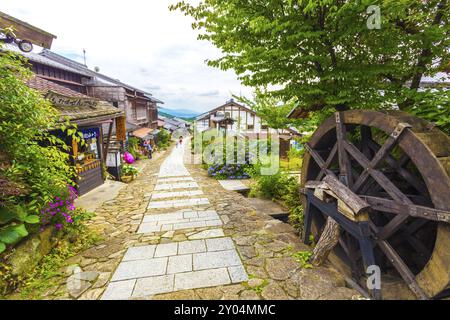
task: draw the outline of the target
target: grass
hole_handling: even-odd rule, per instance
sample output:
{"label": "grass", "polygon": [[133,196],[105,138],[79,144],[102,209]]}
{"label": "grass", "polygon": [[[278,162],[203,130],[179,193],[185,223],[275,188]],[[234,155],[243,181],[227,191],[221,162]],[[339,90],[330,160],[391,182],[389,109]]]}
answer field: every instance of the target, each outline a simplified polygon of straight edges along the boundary
{"label": "grass", "polygon": [[292,159],[280,159],[280,168],[286,170],[301,170],[302,166],[302,162],[303,162],[302,158],[294,158]]}

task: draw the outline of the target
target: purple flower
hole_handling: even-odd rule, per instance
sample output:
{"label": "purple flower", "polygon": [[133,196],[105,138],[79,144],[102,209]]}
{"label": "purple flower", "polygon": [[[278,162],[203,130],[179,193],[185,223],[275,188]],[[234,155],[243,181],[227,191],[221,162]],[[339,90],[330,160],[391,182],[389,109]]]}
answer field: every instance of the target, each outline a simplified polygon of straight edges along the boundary
{"label": "purple flower", "polygon": [[58,231],[59,230],[64,226],[61,224],[56,224],[55,227]]}

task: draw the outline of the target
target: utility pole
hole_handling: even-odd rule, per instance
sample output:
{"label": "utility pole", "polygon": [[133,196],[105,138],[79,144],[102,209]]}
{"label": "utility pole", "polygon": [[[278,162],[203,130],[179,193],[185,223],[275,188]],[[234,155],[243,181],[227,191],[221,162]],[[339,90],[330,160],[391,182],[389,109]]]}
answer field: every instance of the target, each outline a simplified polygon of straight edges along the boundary
{"label": "utility pole", "polygon": [[84,64],[86,66],[87,66],[86,59],[86,51],[83,47]]}

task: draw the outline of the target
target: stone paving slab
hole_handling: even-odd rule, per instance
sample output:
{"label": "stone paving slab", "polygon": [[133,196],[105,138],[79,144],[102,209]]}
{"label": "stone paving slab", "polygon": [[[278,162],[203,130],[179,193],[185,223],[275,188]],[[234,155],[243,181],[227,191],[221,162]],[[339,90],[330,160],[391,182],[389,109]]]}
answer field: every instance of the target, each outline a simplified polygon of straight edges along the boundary
{"label": "stone paving slab", "polygon": [[175,275],[174,291],[193,289],[197,288],[212,287],[214,286],[230,284],[231,280],[227,268],[221,268],[219,269],[206,270],[200,271],[196,271],[187,273],[183,273]]}
{"label": "stone paving slab", "polygon": [[136,278],[131,280],[115,282],[112,282],[109,284],[102,297],[102,300],[124,300],[129,299],[132,295],[136,282]]}
{"label": "stone paving slab", "polygon": [[199,187],[199,185],[195,182],[183,182],[179,183],[163,184],[158,184],[156,185],[154,190],[156,191],[167,190],[186,189],[200,188]]}
{"label": "stone paving slab", "polygon": [[186,181],[195,181],[191,176],[187,177],[181,176],[183,177],[165,178],[161,178],[157,180],[157,183],[160,184],[165,184],[177,182]]}
{"label": "stone paving slab", "polygon": [[203,205],[207,205],[210,204],[208,199],[206,198],[190,198],[188,199],[179,200],[157,201],[151,201],[149,204],[148,208],[151,209],[163,209],[168,208],[187,207]]}
{"label": "stone paving slab", "polygon": [[172,213],[152,215],[148,215],[144,216],[142,223],[139,228],[138,233],[151,233],[165,231],[171,231],[194,228],[221,226],[223,223],[215,210],[208,210],[206,211],[181,211]]}
{"label": "stone paving slab", "polygon": [[[124,257],[115,271],[102,299],[128,299],[141,298],[183,290],[205,288],[242,282],[248,280],[248,276],[233,242],[231,238],[225,237],[222,228],[223,222],[215,210],[201,210],[202,207],[210,205],[209,199],[197,197],[204,194],[182,163],[184,148],[176,148],[161,166],[157,181],[153,193],[144,195],[148,202],[147,211],[139,227],[138,234],[171,231],[173,235],[176,230],[193,229],[185,234],[185,241],[175,242],[168,242],[131,247],[125,253]],[[149,214],[151,209],[168,209],[178,207],[188,207],[189,209],[161,214]],[[204,229],[196,232],[195,229]]]}
{"label": "stone paving slab", "polygon": [[228,237],[205,239],[136,247],[129,248],[115,272],[109,285],[101,299],[123,299],[136,298],[187,289],[202,288],[241,282],[249,279],[236,250],[233,245],[232,239]]}
{"label": "stone paving slab", "polygon": [[240,191],[249,190],[250,188],[238,180],[218,180],[218,181],[223,188],[230,191]]}
{"label": "stone paving slab", "polygon": [[169,192],[165,192],[149,194],[145,195],[151,197],[152,201],[154,199],[174,198],[182,197],[186,197],[202,195],[204,194],[202,190],[197,190],[193,191],[189,191]]}
{"label": "stone paving slab", "polygon": [[166,274],[168,258],[164,257],[165,258],[154,258],[142,260],[129,261],[123,262],[119,265],[114,274],[111,280],[112,281],[128,280],[133,279]]}

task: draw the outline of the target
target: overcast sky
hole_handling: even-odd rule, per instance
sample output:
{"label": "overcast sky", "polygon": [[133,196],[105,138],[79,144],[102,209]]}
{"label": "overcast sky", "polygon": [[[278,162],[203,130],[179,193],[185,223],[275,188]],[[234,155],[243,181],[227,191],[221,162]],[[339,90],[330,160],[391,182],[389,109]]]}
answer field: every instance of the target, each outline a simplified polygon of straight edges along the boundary
{"label": "overcast sky", "polygon": [[23,20],[59,37],[53,42],[52,50],[67,57],[82,62],[82,52],[85,47],[87,54],[87,65],[92,69],[96,66],[100,67],[100,72],[147,91],[165,102],[164,107],[170,109],[186,109],[203,112],[223,104],[234,94],[251,96],[251,89],[241,86],[233,71],[227,72],[206,66],[205,60],[220,57],[220,52],[210,43],[197,40],[197,32],[191,29],[192,18],[183,16],[180,12],[169,12],[168,6],[177,0],[79,0],[75,1],[59,0],[1,0],[0,10],[19,19]]}

